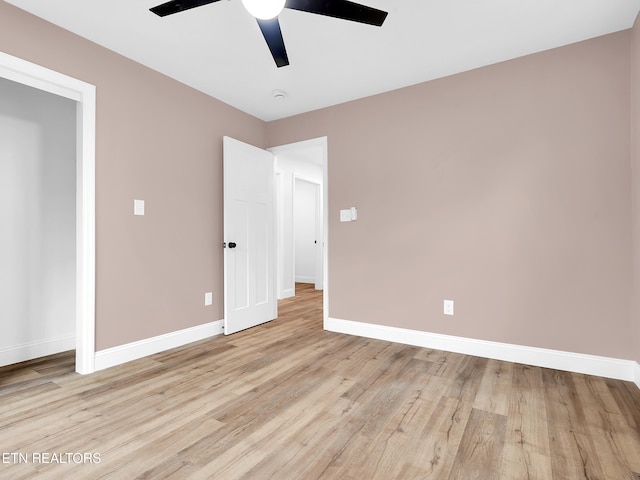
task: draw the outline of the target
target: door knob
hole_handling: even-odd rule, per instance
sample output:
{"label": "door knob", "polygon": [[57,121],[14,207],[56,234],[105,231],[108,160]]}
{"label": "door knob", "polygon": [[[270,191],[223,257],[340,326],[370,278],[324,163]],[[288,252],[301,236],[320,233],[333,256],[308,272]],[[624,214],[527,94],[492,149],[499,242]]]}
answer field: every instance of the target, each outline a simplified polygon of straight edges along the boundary
{"label": "door knob", "polygon": [[236,248],[237,244],[234,242],[229,242],[228,246],[230,247],[228,248]]}

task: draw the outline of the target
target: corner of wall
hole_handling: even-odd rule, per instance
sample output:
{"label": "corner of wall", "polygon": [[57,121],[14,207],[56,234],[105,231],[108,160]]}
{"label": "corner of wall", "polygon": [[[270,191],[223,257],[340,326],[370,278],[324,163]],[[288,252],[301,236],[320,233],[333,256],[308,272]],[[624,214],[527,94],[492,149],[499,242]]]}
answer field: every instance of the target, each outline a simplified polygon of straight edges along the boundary
{"label": "corner of wall", "polygon": [[[640,14],[636,19],[631,30],[630,41],[630,64],[631,77],[630,86],[631,111],[630,126],[630,149],[631,189],[632,203],[631,208],[632,216],[631,221],[632,243],[632,276],[630,329],[633,339],[632,347],[635,354],[635,360],[640,362],[640,131],[640,89],[637,85],[640,80]],[[636,384],[640,385],[640,373],[636,371]]]}

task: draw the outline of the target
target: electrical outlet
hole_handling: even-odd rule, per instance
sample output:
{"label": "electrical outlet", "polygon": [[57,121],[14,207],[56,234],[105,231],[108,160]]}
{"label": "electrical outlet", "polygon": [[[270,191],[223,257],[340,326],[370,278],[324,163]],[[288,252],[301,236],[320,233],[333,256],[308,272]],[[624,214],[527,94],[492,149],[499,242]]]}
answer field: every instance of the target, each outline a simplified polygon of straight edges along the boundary
{"label": "electrical outlet", "polygon": [[454,301],[452,300],[444,300],[444,305],[443,312],[445,315],[449,315],[453,316],[454,314]]}
{"label": "electrical outlet", "polygon": [[209,306],[212,305],[213,301],[213,294],[212,292],[209,292],[205,293],[205,306]]}
{"label": "electrical outlet", "polygon": [[134,215],[143,216],[144,216],[145,212],[145,207],[144,200],[140,200],[136,199],[134,201]]}

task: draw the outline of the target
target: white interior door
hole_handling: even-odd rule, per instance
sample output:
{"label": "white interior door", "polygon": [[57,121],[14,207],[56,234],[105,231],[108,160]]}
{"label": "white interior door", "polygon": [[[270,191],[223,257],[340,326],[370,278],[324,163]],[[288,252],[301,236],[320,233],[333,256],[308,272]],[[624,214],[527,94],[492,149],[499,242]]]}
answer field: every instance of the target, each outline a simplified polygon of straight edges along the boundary
{"label": "white interior door", "polygon": [[225,244],[224,263],[224,333],[229,334],[273,320],[277,315],[275,256],[276,252],[274,225],[274,157],[271,153],[225,136],[223,142],[224,152],[223,164],[224,172],[224,240]]}
{"label": "white interior door", "polygon": [[319,185],[297,177],[295,181],[294,206],[295,257],[295,281],[302,283],[316,283],[317,277],[318,223],[319,212],[318,197]]}

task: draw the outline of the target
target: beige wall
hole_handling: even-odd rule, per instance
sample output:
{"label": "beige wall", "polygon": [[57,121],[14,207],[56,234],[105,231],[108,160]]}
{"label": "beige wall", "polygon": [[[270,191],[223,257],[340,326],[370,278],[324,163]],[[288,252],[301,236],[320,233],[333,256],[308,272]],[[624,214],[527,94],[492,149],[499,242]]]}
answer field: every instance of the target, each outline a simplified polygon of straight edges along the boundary
{"label": "beige wall", "polygon": [[[330,316],[338,318],[490,340],[639,360],[630,331],[632,270],[632,225],[630,174],[630,31],[616,34],[268,124],[29,15],[0,0],[0,50],[97,85],[97,350],[222,319],[222,239],[221,144],[223,134],[260,146],[273,146],[325,135],[329,136],[330,272]],[[358,206],[359,221],[339,224],[338,209]],[[146,217],[132,216],[133,198],[146,199]],[[455,299],[456,316],[442,315],[442,299]],[[203,307],[203,292],[214,291],[214,307]],[[631,322],[637,339],[640,327],[637,314]],[[640,220],[634,216],[633,228],[640,229]]]}
{"label": "beige wall", "polygon": [[[270,146],[326,135],[329,143],[329,284],[331,317],[453,335],[622,358],[632,358],[632,343],[629,337],[631,266],[629,33],[624,32],[267,124]],[[338,210],[357,205],[360,219],[354,223],[339,223]],[[443,298],[455,300],[455,317],[442,315]]]}
{"label": "beige wall", "polygon": [[[222,136],[227,135],[264,147],[264,123],[216,100],[0,1],[0,50],[93,84],[97,86],[96,192],[97,198],[97,273],[96,350],[102,349],[222,319],[222,271],[223,265],[222,246]],[[146,216],[133,217],[133,201],[136,197],[146,201]],[[204,294],[207,290],[214,293],[214,307],[204,308]]]}
{"label": "beige wall", "polygon": [[631,141],[632,199],[633,257],[633,273],[634,277],[632,299],[631,334],[633,342],[634,359],[640,363],[640,17],[638,17],[631,31],[631,120]]}

